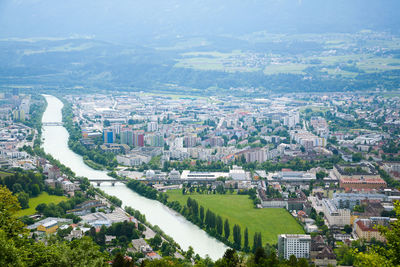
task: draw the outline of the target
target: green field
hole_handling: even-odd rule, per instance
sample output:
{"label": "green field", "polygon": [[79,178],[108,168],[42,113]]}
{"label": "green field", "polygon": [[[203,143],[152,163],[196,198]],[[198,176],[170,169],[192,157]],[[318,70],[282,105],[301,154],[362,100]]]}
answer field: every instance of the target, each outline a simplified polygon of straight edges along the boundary
{"label": "green field", "polygon": [[302,226],[284,209],[255,209],[252,202],[247,195],[226,194],[224,195],[206,195],[194,193],[190,195],[182,195],[181,190],[171,190],[166,193],[169,195],[169,201],[178,201],[182,204],[186,204],[186,201],[189,196],[196,201],[207,210],[207,208],[223,218],[223,220],[228,219],[231,227],[231,234],[234,223],[241,226],[242,234],[242,243],[244,240],[243,233],[246,227],[248,227],[249,235],[249,244],[252,245],[253,241],[253,236],[255,232],[261,232],[263,243],[270,243],[272,244],[277,242],[277,235],[283,233],[300,234],[304,233]]}
{"label": "green field", "polygon": [[67,197],[63,196],[50,195],[46,192],[41,193],[38,197],[30,198],[29,201],[29,208],[27,209],[21,210],[15,214],[17,217],[21,217],[27,215],[31,215],[35,213],[36,211],[35,209],[38,204],[45,203],[47,204],[52,203],[57,204],[63,200],[67,200]]}

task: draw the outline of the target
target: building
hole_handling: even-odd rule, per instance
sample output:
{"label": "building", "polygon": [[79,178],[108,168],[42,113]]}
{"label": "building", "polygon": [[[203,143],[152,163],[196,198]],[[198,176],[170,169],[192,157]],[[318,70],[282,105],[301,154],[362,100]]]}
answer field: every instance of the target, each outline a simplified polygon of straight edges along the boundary
{"label": "building", "polygon": [[384,201],[388,201],[388,197],[384,194],[354,193],[334,193],[332,199],[334,203],[337,207],[341,209],[344,208],[351,209],[351,210],[357,205],[361,205],[362,201],[365,200],[375,200],[380,202]]}
{"label": "building", "polygon": [[147,131],[149,132],[153,132],[158,130],[158,123],[156,122],[152,122],[154,121],[150,122],[147,124]]}
{"label": "building", "polygon": [[220,177],[227,178],[229,177],[229,173],[219,172],[192,172],[189,170],[183,170],[181,175],[181,179],[186,180],[215,180]]}
{"label": "building", "polygon": [[114,131],[111,129],[104,129],[103,132],[103,142],[109,144],[110,144],[114,143],[115,137]]}
{"label": "building", "polygon": [[16,109],[18,110],[14,110],[13,113],[13,117],[14,121],[25,121],[25,114],[24,110],[20,109]]}
{"label": "building", "polygon": [[314,181],[316,180],[316,176],[314,173],[299,171],[292,171],[288,169],[285,170],[285,169],[275,175],[272,176],[272,178],[278,181],[292,183],[302,183]]}
{"label": "building", "polygon": [[283,119],[283,123],[284,125],[290,127],[288,128],[292,128],[297,125],[296,124],[300,123],[300,116],[299,112],[295,112],[291,111],[287,117],[286,115]]}
{"label": "building", "polygon": [[350,218],[351,218],[349,209],[338,209],[332,200],[327,199],[323,199],[322,201],[323,211],[326,218],[330,227],[334,226],[343,227],[346,225],[350,225]]}
{"label": "building", "polygon": [[53,220],[49,221],[39,225],[37,228],[37,231],[47,233],[45,234],[50,234],[56,232],[58,228],[58,224],[57,220]]}
{"label": "building", "polygon": [[364,239],[368,242],[370,242],[372,238],[374,238],[378,241],[385,242],[386,240],[384,236],[382,236],[377,228],[377,226],[381,225],[382,226],[389,226],[390,222],[390,218],[386,217],[372,217],[368,219],[357,219],[354,223],[354,231],[358,236],[359,238]]}
{"label": "building", "polygon": [[311,235],[291,234],[282,234],[278,236],[278,251],[279,257],[282,257],[287,260],[293,255],[297,258],[304,258],[308,259],[310,256]]}
{"label": "building", "polygon": [[133,131],[130,129],[125,129],[121,130],[121,138],[120,140],[121,144],[125,144],[131,146],[133,146]]}
{"label": "building", "polygon": [[169,173],[169,179],[176,180],[180,179],[180,172],[174,169]]}
{"label": "building", "polygon": [[229,172],[229,177],[233,179],[234,180],[246,180],[247,178],[246,172],[244,171],[242,167],[237,166],[233,166],[233,167]]}
{"label": "building", "polygon": [[148,163],[151,159],[152,158],[151,156],[135,153],[136,154],[118,155],[116,156],[117,162],[122,165],[127,166],[138,166],[142,164],[143,163]]}
{"label": "building", "polygon": [[362,179],[360,178],[369,179],[377,179],[381,178],[379,174],[375,168],[371,165],[363,164],[345,164],[341,165],[335,164],[333,170],[333,174],[339,179],[337,180],[346,179]]}
{"label": "building", "polygon": [[341,188],[343,188],[348,191],[351,190],[355,190],[374,189],[383,189],[387,187],[387,183],[384,180],[380,178],[376,179],[369,179],[362,178],[358,179],[341,179],[339,184]]}
{"label": "building", "polygon": [[291,139],[295,140],[297,143],[303,146],[307,149],[311,149],[314,147],[325,147],[326,145],[326,139],[322,137],[319,137],[305,130],[292,130],[291,132],[290,130],[290,135]]}
{"label": "building", "polygon": [[146,139],[146,144],[151,146],[154,147],[163,147],[164,145],[164,137],[162,135],[158,134],[153,134],[149,135],[146,135],[145,141]]}
{"label": "building", "polygon": [[333,174],[338,178],[340,187],[346,190],[350,190],[357,189],[355,190],[370,189],[382,189],[387,187],[386,182],[381,178],[379,174],[376,170],[372,165],[362,164],[348,164],[344,165],[334,165]]}
{"label": "building", "polygon": [[133,145],[136,147],[144,147],[144,132],[142,131],[135,131],[133,135]]}
{"label": "building", "polygon": [[235,158],[240,159],[243,157],[244,157],[245,161],[248,162],[257,162],[261,163],[264,162],[269,159],[268,156],[268,149],[266,148],[252,148],[254,149],[250,149],[239,152],[235,154]]}
{"label": "building", "polygon": [[185,147],[195,147],[197,144],[197,137],[195,136],[185,136],[183,140],[184,146]]}
{"label": "building", "polygon": [[126,153],[128,152],[130,148],[128,145],[124,144],[120,144],[106,143],[107,144],[100,145],[100,149],[105,152],[108,152],[116,154],[121,153]]}
{"label": "building", "polygon": [[383,162],[381,164],[384,170],[388,173],[393,177],[399,179],[400,177],[400,162]]}
{"label": "building", "polygon": [[336,266],[337,262],[336,260],[336,256],[331,247],[325,246],[322,251],[319,252],[313,261],[316,266],[324,267],[331,266]]}
{"label": "building", "polygon": [[61,185],[62,185],[63,190],[67,192],[71,192],[75,191],[75,184],[68,180],[64,180],[66,181],[63,181]]}
{"label": "building", "polygon": [[97,210],[100,208],[102,208],[106,209],[108,207],[99,200],[89,200],[77,205],[76,205],[75,209],[69,210],[66,211],[67,214],[71,214],[70,213],[80,216],[85,215],[89,213],[91,213],[91,209],[94,208]]}

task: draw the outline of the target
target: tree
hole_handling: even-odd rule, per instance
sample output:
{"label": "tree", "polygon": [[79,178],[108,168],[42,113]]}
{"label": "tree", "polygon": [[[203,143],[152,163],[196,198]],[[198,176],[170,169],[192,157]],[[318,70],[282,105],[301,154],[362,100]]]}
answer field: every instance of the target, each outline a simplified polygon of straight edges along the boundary
{"label": "tree", "polygon": [[352,231],[352,227],[349,225],[345,225],[344,227],[344,231],[348,234],[350,234]]}
{"label": "tree", "polygon": [[224,234],[226,239],[228,240],[230,235],[230,227],[228,219],[226,219],[224,225]]}
{"label": "tree", "polygon": [[200,206],[200,221],[203,225],[204,221],[204,207],[202,206]]}
{"label": "tree", "polygon": [[360,162],[363,158],[362,154],[359,152],[355,153],[353,153],[352,156],[352,161],[355,162]]}
{"label": "tree", "polygon": [[162,242],[162,239],[160,235],[158,234],[156,234],[153,238],[149,239],[149,244],[155,249],[153,250],[158,250],[158,249],[160,246]]}
{"label": "tree", "polygon": [[217,233],[220,237],[223,233],[223,221],[221,217],[221,216],[218,215],[216,221],[216,227]]}
{"label": "tree", "polygon": [[239,257],[235,249],[227,249],[222,258],[215,262],[215,267],[233,267],[238,266],[240,262]]}
{"label": "tree", "polygon": [[297,259],[295,255],[291,255],[289,258],[289,265],[292,266],[297,266]]}
{"label": "tree", "polygon": [[385,247],[375,246],[370,247],[366,252],[361,252],[356,248],[353,253],[356,259],[354,266],[400,266],[400,202],[396,200],[395,205],[396,216],[397,220],[391,222],[390,227],[380,226],[378,228],[379,232],[385,237],[387,241]]}
{"label": "tree", "polygon": [[254,235],[253,240],[253,252],[254,252],[258,249],[256,248],[262,247],[262,237],[260,232],[256,232]]}
{"label": "tree", "polygon": [[189,246],[188,250],[185,255],[185,258],[190,260],[192,257],[194,253],[194,250],[192,246]]}
{"label": "tree", "polygon": [[33,184],[31,187],[31,192],[33,197],[35,197],[39,195],[40,193],[40,189],[38,184]]}
{"label": "tree", "polygon": [[43,212],[47,206],[47,204],[43,203],[40,204],[35,207],[37,208],[35,208],[38,213],[43,213]]}
{"label": "tree", "polygon": [[321,180],[327,176],[329,175],[323,171],[320,171],[316,173],[316,178],[317,180]]}
{"label": "tree", "polygon": [[244,234],[244,249],[246,252],[249,251],[249,246],[248,233],[248,229],[246,226]]}
{"label": "tree", "polygon": [[28,194],[24,192],[20,192],[18,195],[18,200],[20,204],[22,209],[26,209],[29,208],[29,196]]}
{"label": "tree", "polygon": [[0,230],[3,230],[7,237],[14,237],[20,234],[25,232],[24,228],[24,224],[19,220],[15,218],[14,214],[20,210],[20,205],[17,197],[10,192],[7,187],[0,185]]}
{"label": "tree", "polygon": [[257,264],[261,263],[262,260],[267,258],[267,256],[264,249],[262,247],[258,247],[255,251],[254,256],[254,262]]}
{"label": "tree", "polygon": [[241,246],[241,229],[239,225],[235,224],[233,228],[233,234],[234,244],[239,250]]}

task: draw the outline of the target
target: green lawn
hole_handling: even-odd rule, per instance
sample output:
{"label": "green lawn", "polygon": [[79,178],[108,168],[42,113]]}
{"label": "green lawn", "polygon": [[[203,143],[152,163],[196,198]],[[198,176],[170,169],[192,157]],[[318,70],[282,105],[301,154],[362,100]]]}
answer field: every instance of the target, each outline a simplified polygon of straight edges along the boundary
{"label": "green lawn", "polygon": [[166,193],[169,195],[169,201],[178,201],[182,204],[185,204],[187,199],[189,196],[194,199],[207,210],[207,208],[223,218],[223,220],[228,219],[231,227],[231,238],[232,236],[232,229],[234,224],[237,224],[241,226],[242,234],[242,243],[244,239],[243,233],[245,228],[248,227],[249,235],[249,244],[252,245],[253,241],[253,236],[255,232],[261,232],[263,243],[270,243],[272,244],[277,242],[277,235],[285,233],[298,234],[304,233],[302,226],[284,209],[255,209],[252,202],[247,195],[225,194],[227,195],[205,195],[193,193],[192,195],[182,195],[181,190],[171,190]]}
{"label": "green lawn", "polygon": [[30,198],[29,201],[29,208],[27,209],[21,210],[17,213],[16,214],[17,217],[21,217],[27,215],[31,215],[35,213],[36,211],[35,209],[38,204],[45,203],[47,204],[52,203],[57,204],[62,201],[67,199],[67,197],[63,196],[50,195],[46,192],[41,193],[38,197]]}

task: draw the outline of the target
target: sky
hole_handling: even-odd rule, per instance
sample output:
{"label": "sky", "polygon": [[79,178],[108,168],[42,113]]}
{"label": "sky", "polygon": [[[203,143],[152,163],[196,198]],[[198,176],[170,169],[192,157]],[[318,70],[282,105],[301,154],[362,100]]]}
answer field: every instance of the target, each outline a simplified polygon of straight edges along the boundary
{"label": "sky", "polygon": [[63,0],[0,0],[0,38],[19,37],[65,37],[77,35],[94,36],[100,39],[110,40],[151,39],[199,35],[237,35],[260,31],[280,33],[356,32],[364,29],[381,30],[399,32],[400,18],[397,13],[400,7],[400,1],[396,0]]}

